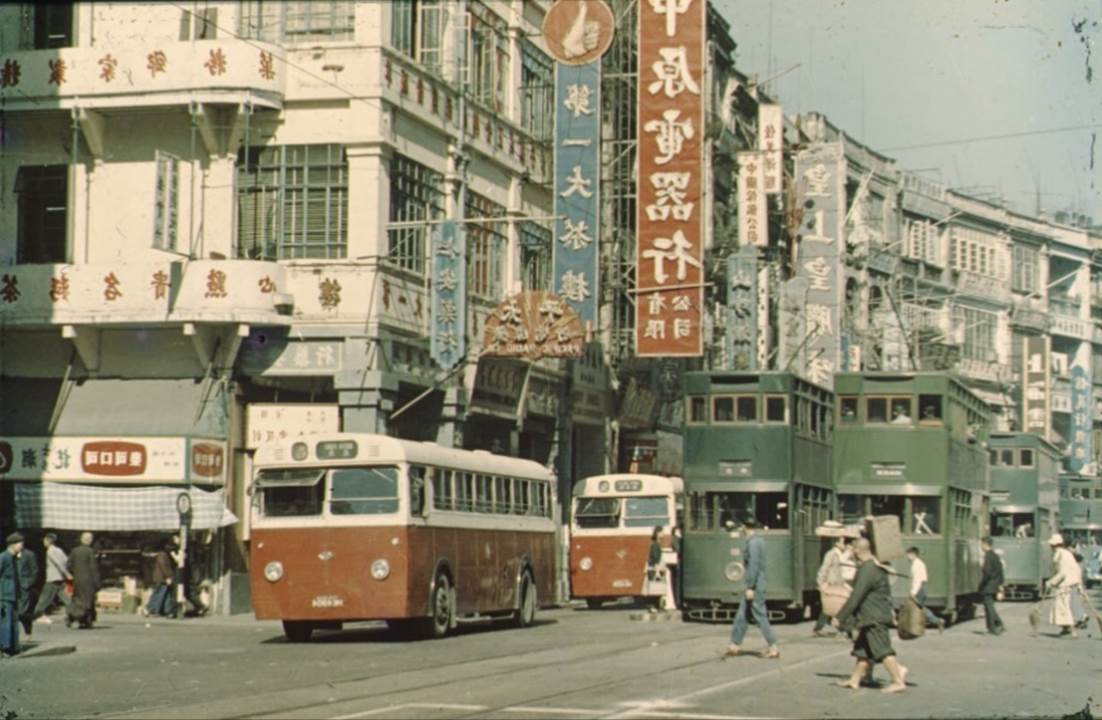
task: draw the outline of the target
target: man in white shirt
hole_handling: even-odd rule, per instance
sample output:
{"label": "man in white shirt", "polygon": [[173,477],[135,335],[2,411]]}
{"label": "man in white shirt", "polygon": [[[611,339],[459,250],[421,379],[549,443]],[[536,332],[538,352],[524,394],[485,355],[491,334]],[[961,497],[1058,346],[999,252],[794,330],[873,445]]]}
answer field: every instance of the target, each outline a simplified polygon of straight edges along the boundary
{"label": "man in white shirt", "polygon": [[910,590],[910,596],[924,611],[928,623],[936,625],[940,633],[944,628],[944,621],[932,613],[925,605],[927,594],[928,575],[926,565],[920,557],[920,550],[913,546],[906,550],[906,555],[910,562],[911,585]]}
{"label": "man in white shirt", "polygon": [[57,536],[53,533],[47,533],[43,540],[45,551],[45,582],[34,611],[34,617],[38,622],[48,624],[52,623],[47,614],[55,603],[59,602],[67,608],[70,602],[68,594],[64,590],[65,580],[71,579],[71,575],[66,568],[68,558],[65,552],[56,544]]}

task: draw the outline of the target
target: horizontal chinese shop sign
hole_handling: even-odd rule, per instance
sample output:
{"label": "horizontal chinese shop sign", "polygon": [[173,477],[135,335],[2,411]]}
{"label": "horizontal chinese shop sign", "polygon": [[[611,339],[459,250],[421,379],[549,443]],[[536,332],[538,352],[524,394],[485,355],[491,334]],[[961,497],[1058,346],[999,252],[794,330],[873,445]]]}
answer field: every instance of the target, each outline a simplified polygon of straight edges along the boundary
{"label": "horizontal chinese shop sign", "polygon": [[486,322],[483,339],[484,354],[499,357],[525,358],[532,360],[548,357],[577,357],[582,354],[585,332],[578,314],[560,296],[541,291],[529,291],[509,298],[496,308]]}
{"label": "horizontal chinese shop sign", "polygon": [[639,0],[638,5],[639,20],[638,191],[636,293],[636,350],[638,356],[698,356],[702,353],[703,257],[702,215],[704,211],[702,169],[704,129],[702,95],[706,0]]}
{"label": "horizontal chinese shop sign", "polygon": [[226,445],[224,441],[179,437],[0,437],[0,480],[82,481],[129,484],[147,484],[151,483],[220,485],[224,483],[227,463]]}

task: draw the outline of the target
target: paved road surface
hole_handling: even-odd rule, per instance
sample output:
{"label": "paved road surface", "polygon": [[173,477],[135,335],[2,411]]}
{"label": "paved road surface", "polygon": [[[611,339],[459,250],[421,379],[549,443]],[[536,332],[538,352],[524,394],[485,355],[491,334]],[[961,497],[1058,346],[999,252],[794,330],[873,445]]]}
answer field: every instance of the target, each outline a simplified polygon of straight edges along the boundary
{"label": "paved road surface", "polygon": [[[284,718],[582,718],[586,717],[714,720],[765,717],[1060,717],[1102,700],[1102,635],[1095,626],[1077,640],[1057,638],[1050,626],[1034,637],[1028,622],[1029,604],[1002,604],[1009,632],[997,638],[984,635],[982,618],[909,642],[895,641],[903,664],[910,668],[908,692],[893,697],[869,688],[854,692],[832,686],[852,669],[847,642],[811,637],[811,623],[779,626],[782,654],[780,661],[746,657],[721,661],[728,628],[676,621],[639,622],[639,610],[622,607],[593,611],[566,608],[541,612],[539,625],[526,630],[472,626],[442,641],[401,641],[379,626],[365,625],[337,633],[321,633],[310,645],[287,644],[278,625],[245,617],[146,622],[135,617],[106,616],[98,630],[67,630],[61,625],[39,626],[35,639],[41,649],[74,644],[74,654],[0,661],[0,718],[12,711],[16,718],[92,716],[182,718],[253,717]],[[752,627],[746,649],[760,648],[760,639]]]}

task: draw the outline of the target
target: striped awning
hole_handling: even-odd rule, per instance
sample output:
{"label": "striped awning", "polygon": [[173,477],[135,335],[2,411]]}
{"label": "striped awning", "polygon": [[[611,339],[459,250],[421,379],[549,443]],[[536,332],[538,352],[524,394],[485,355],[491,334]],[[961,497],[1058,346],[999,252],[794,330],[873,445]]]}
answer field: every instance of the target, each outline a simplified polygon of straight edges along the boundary
{"label": "striped awning", "polygon": [[224,505],[223,490],[207,491],[164,486],[129,488],[92,486],[57,482],[15,483],[15,521],[18,528],[102,531],[172,531],[180,528],[180,516],[177,510],[177,497],[186,491],[191,499],[190,527],[194,529],[213,529],[234,524],[238,518]]}

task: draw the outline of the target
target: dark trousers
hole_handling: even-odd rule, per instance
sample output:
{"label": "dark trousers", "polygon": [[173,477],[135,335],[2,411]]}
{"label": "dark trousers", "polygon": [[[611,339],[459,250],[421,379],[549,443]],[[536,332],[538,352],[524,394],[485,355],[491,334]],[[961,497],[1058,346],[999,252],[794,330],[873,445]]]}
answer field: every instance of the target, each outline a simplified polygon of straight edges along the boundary
{"label": "dark trousers", "polygon": [[982,597],[985,613],[985,621],[987,632],[997,632],[1004,630],[1004,624],[997,612],[995,606],[995,594],[988,593],[984,593]]}
{"label": "dark trousers", "polygon": [[176,598],[176,586],[161,583],[153,592],[146,608],[151,615],[175,616],[178,605]]}
{"label": "dark trousers", "polygon": [[41,592],[33,614],[35,619],[49,612],[55,603],[59,602],[67,608],[70,601],[66,592],[64,592],[64,584],[60,581],[53,581],[45,583]]}

